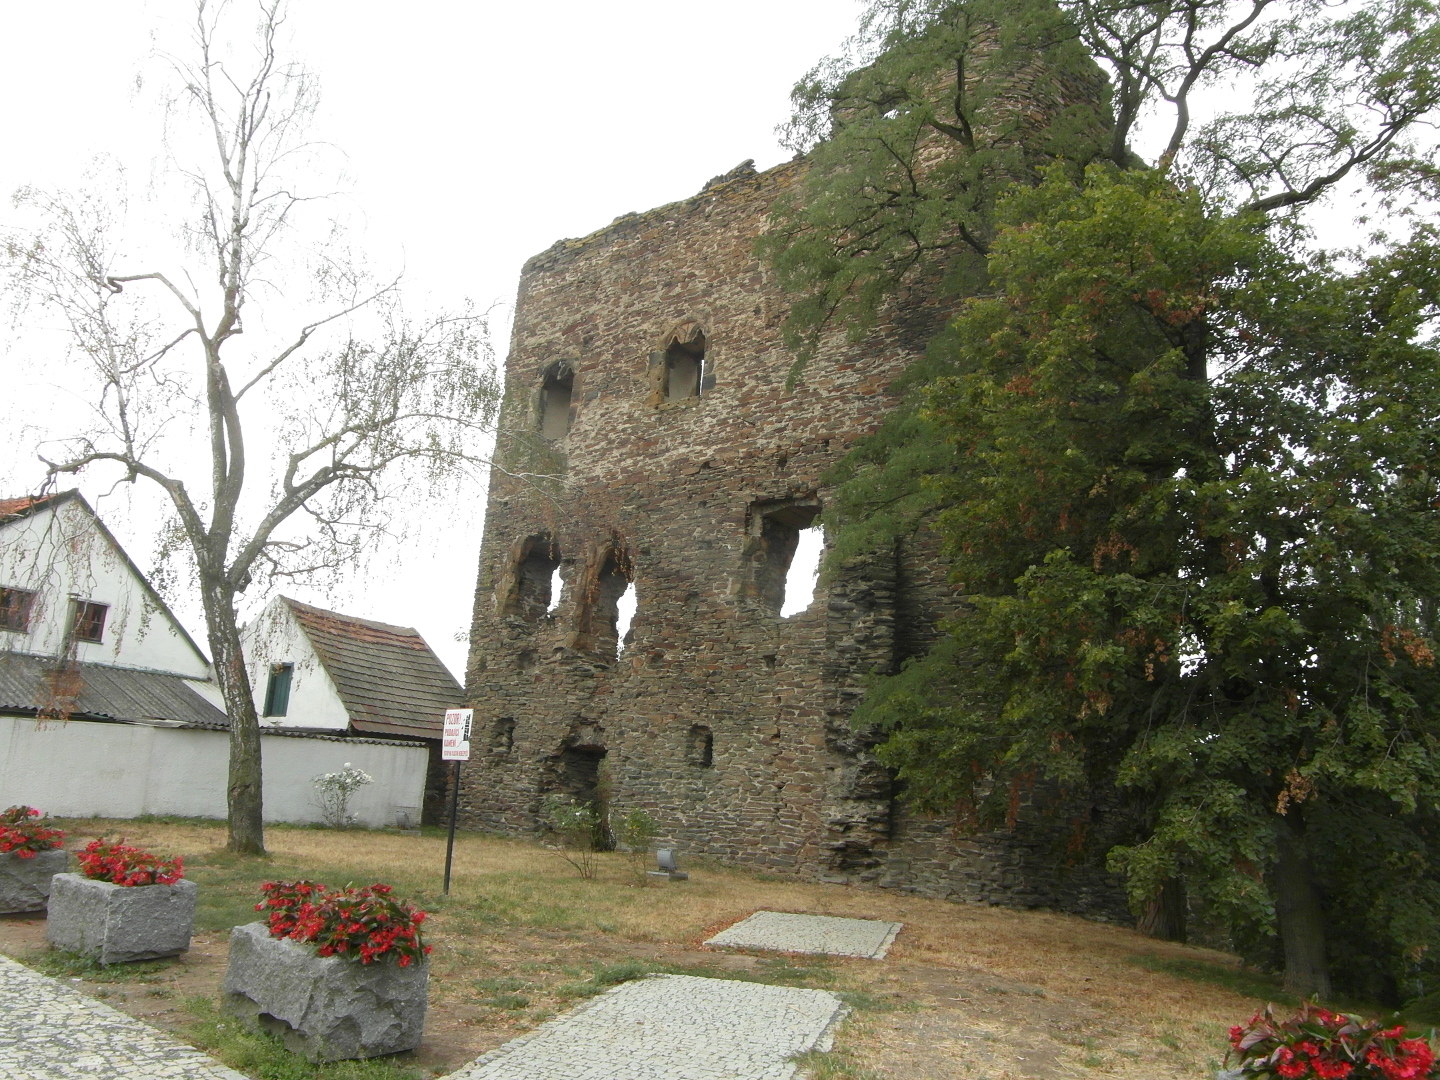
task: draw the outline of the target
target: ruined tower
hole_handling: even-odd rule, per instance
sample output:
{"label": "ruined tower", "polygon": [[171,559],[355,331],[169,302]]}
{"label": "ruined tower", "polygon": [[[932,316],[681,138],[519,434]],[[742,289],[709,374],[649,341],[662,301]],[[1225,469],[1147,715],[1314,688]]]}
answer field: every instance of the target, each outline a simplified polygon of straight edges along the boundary
{"label": "ruined tower", "polygon": [[[1046,828],[967,837],[946,821],[914,816],[895,799],[895,783],[848,721],[867,672],[886,673],[925,649],[957,601],[924,537],[841,568],[801,614],[781,618],[786,575],[799,536],[826,504],[822,476],[894,403],[886,389],[937,330],[941,315],[928,305],[900,305],[862,342],[830,333],[794,386],[779,330],[790,302],[753,251],[773,201],[801,178],[802,162],[759,173],[742,166],[684,201],[620,219],[584,239],[561,241],[524,266],[508,362],[497,469],[492,472],[467,675],[467,703],[476,709],[471,761],[463,768],[459,802],[465,824],[517,835],[535,832],[542,798],[556,792],[622,809],[643,807],[682,851],[827,880],[868,882],[938,895],[1110,915],[1120,908],[1115,882],[1093,866],[1064,868]],[[633,583],[637,610],[625,640],[617,640],[617,602]]]}

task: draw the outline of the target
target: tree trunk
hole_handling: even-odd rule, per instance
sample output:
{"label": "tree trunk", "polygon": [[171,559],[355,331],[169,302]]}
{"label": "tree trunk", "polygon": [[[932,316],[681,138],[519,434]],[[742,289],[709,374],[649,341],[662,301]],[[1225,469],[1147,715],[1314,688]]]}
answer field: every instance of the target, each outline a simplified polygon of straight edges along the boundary
{"label": "tree trunk", "polygon": [[1173,878],[1165,881],[1157,895],[1150,900],[1137,923],[1137,929],[1142,933],[1158,939],[1184,943],[1187,939],[1187,900],[1183,879]]}
{"label": "tree trunk", "polygon": [[239,854],[260,855],[265,854],[263,820],[261,755],[258,720],[236,621],[233,593],[223,584],[208,583],[202,580],[209,641],[216,674],[230,723],[229,767],[227,793],[228,849]]}
{"label": "tree trunk", "polygon": [[1329,998],[1331,990],[1326,957],[1323,910],[1306,849],[1304,824],[1299,808],[1292,807],[1287,815],[1277,815],[1276,831],[1277,857],[1273,880],[1277,914],[1285,959],[1284,989],[1301,997]]}

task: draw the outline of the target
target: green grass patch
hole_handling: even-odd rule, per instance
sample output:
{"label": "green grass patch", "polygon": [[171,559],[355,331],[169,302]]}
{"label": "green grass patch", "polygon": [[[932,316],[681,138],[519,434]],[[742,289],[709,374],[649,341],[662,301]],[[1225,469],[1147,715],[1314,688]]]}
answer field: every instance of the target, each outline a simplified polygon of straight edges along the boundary
{"label": "green grass patch", "polygon": [[79,979],[99,983],[137,982],[151,983],[160,981],[165,971],[177,962],[175,958],[170,958],[105,965],[87,957],[54,948],[41,948],[28,951],[14,958],[39,973],[58,979]]}
{"label": "green grass patch", "polygon": [[1144,955],[1135,955],[1128,958],[1129,962],[1149,971],[1167,974],[1192,981],[1220,987],[1244,996],[1290,1006],[1299,1005],[1299,999],[1285,992],[1277,978],[1249,969],[1243,969],[1192,959],[1168,958]]}
{"label": "green grass patch", "polygon": [[860,1068],[849,1055],[842,1051],[815,1051],[811,1050],[794,1056],[789,1059],[799,1066],[807,1080],[879,1080],[876,1074]]}
{"label": "green grass patch", "polygon": [[202,997],[187,999],[186,1009],[195,1019],[185,1027],[185,1034],[192,1044],[217,1058],[225,1064],[258,1080],[421,1080],[425,1074],[420,1070],[394,1058],[339,1062],[317,1065],[287,1050],[278,1038],[248,1030],[237,1021],[222,1014],[214,1002]]}

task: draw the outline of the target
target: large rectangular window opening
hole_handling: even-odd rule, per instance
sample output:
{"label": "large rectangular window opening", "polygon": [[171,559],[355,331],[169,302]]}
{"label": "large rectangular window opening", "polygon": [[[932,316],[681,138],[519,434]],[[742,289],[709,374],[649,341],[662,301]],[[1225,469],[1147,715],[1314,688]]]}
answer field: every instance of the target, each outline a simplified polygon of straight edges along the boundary
{"label": "large rectangular window opening", "polygon": [[263,713],[264,717],[283,717],[287,716],[294,668],[293,663],[275,663],[270,666]]}
{"label": "large rectangular window opening", "polygon": [[668,402],[700,397],[704,374],[705,339],[704,334],[698,331],[689,342],[672,341],[665,354],[665,398]]}
{"label": "large rectangular window opening", "polygon": [[[815,569],[823,540],[819,528],[811,528],[820,511],[819,502],[813,499],[773,501],[755,504],[751,509],[746,557],[750,565],[751,580],[747,591],[775,615],[790,615],[807,608],[813,598]],[[796,566],[802,534],[807,536],[805,558]]]}
{"label": "large rectangular window opening", "polygon": [[559,602],[563,584],[560,571],[561,565],[560,550],[549,535],[531,536],[521,543],[514,569],[514,586],[504,614],[515,615],[533,623],[553,610]]}
{"label": "large rectangular window opening", "polygon": [[14,588],[0,588],[0,631],[7,631],[24,634],[29,632],[31,614],[36,594],[30,591]]}

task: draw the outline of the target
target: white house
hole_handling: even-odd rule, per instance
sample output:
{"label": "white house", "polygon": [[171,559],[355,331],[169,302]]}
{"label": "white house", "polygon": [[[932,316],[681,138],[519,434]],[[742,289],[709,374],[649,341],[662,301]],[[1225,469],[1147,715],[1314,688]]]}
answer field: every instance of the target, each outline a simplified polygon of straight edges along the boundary
{"label": "white house", "polygon": [[0,711],[59,718],[88,717],[136,722],[225,725],[226,719],[208,660],[84,499],[74,491],[46,497],[0,500]]}
{"label": "white house", "polygon": [[[24,802],[58,816],[132,817],[159,814],[220,818],[226,813],[229,722],[207,658],[83,498],[76,491],[38,498],[0,499],[0,807]],[[350,807],[362,824],[379,826],[415,821],[424,797],[430,753],[422,742],[355,738],[348,721],[314,725],[334,734],[280,729],[261,740],[266,821],[314,822],[322,818],[312,779],[351,762],[376,780],[358,791]]]}

